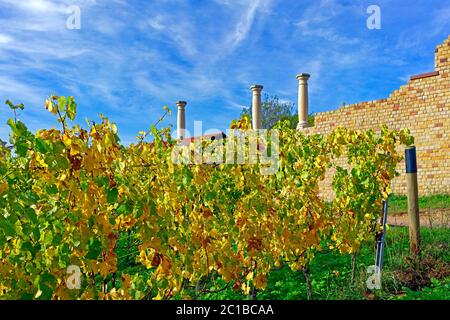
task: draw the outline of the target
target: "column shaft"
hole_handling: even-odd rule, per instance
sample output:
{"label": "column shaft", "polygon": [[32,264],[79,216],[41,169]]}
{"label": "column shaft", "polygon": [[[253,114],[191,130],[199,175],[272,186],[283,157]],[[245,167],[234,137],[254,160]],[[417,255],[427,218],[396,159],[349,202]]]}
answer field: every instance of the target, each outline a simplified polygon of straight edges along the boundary
{"label": "column shaft", "polygon": [[252,93],[252,129],[256,130],[258,129],[262,129],[262,124],[261,103],[261,92],[263,88],[263,86],[259,85],[254,85],[251,87]]}
{"label": "column shaft", "polygon": [[177,139],[181,140],[185,138],[186,122],[185,117],[185,108],[187,103],[184,101],[178,101],[176,104],[178,108],[177,121]]}
{"label": "column shaft", "polygon": [[297,79],[299,83],[298,94],[298,110],[299,122],[297,128],[298,130],[304,128],[308,127],[309,98],[308,95],[308,80],[310,77],[310,75],[306,73],[302,73],[297,76]]}

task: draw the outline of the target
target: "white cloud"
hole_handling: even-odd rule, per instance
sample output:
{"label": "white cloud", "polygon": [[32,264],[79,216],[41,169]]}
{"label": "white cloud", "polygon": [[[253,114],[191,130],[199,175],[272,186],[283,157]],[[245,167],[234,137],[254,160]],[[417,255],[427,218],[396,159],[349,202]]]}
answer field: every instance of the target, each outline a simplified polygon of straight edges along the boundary
{"label": "white cloud", "polygon": [[295,102],[289,99],[279,99],[279,103],[284,104],[295,104]]}
{"label": "white cloud", "polygon": [[[230,119],[238,115],[243,105],[251,103],[250,85],[257,82],[264,85],[264,92],[273,92],[283,101],[296,101],[297,89],[296,72],[311,72],[310,89],[313,112],[319,100],[334,103],[331,99],[341,90],[340,96],[355,95],[363,86],[363,77],[369,78],[373,67],[401,63],[398,52],[385,52],[381,43],[359,36],[361,32],[345,26],[361,19],[363,32],[366,22],[358,14],[365,15],[365,8],[359,13],[356,9],[361,2],[325,0],[310,1],[244,0],[187,1],[183,0],[159,0],[128,2],[124,0],[45,0],[32,1],[0,0],[0,10],[7,12],[0,19],[0,98],[19,98],[41,106],[45,96],[56,90],[75,95],[80,102],[80,111],[91,117],[100,112],[114,116],[129,129],[121,134],[132,137],[138,127],[144,129],[158,115],[162,104],[173,105],[176,100],[188,100],[190,116],[209,121],[215,125],[227,125]],[[81,31],[70,31],[65,28],[68,14],[61,9],[71,4],[80,4],[83,24]],[[445,25],[446,10],[435,18],[436,31],[440,25]],[[336,82],[336,73],[343,80]]]}
{"label": "white cloud", "polygon": [[230,40],[232,47],[236,46],[245,39],[253,24],[256,12],[261,2],[260,0],[254,0],[248,5],[247,9],[240,20],[236,26],[233,34],[231,34]]}
{"label": "white cloud", "polygon": [[0,34],[0,44],[7,44],[13,41],[13,38],[11,36],[4,34]]}
{"label": "white cloud", "polygon": [[[21,102],[35,104],[42,103],[42,97],[39,96],[40,90],[33,86],[25,83],[21,81],[18,81],[8,76],[0,75],[0,91],[1,97],[5,100],[11,97],[16,97],[20,96],[22,101],[17,101],[17,103],[23,103]],[[0,101],[1,105],[5,101]]]}
{"label": "white cloud", "polygon": [[[46,40],[34,41],[30,41],[30,39],[23,39],[22,41],[16,40],[18,41],[13,42],[7,47],[0,48],[0,52],[6,56],[6,52],[12,52],[12,55],[17,54],[17,53],[26,55],[35,59],[40,58],[45,60],[56,59],[62,60],[65,59],[71,59],[78,56],[83,55],[91,50],[84,48],[79,48],[73,47],[69,45],[65,47],[61,44],[69,44],[65,41],[61,41],[60,43],[55,43],[51,41]],[[1,42],[1,36],[0,39]]]}
{"label": "white cloud", "polygon": [[302,19],[294,24],[300,31],[302,35],[314,38],[319,38],[335,44],[348,45],[357,44],[360,42],[358,38],[353,37],[349,37],[338,32],[335,26],[339,25],[339,19],[343,19],[348,15],[355,14],[354,8],[350,6],[339,3],[333,0],[320,0],[308,7],[303,14]]}
{"label": "white cloud", "polygon": [[149,25],[154,29],[158,30],[159,31],[166,29],[166,27],[163,22],[163,18],[164,19],[161,15],[158,15],[148,21]]}
{"label": "white cloud", "polygon": [[244,107],[245,109],[246,107],[247,106],[231,101],[229,101],[227,105],[226,103],[225,107],[224,105],[225,109],[226,109],[234,111],[242,111]]}
{"label": "white cloud", "polygon": [[15,8],[21,10],[31,13],[35,14],[50,13],[65,13],[67,7],[63,4],[51,1],[45,0],[29,0],[25,1],[11,0],[0,0],[0,4],[4,4]]}
{"label": "white cloud", "polygon": [[[234,31],[230,34],[227,42],[231,46],[231,50],[235,49],[240,43],[246,39],[251,31],[257,17],[259,14],[259,18],[263,19],[266,14],[268,13],[272,3],[272,0],[253,0],[251,1],[245,1],[239,5],[235,5],[234,9],[235,9],[237,13],[241,13],[237,23],[234,27]],[[231,6],[230,2],[226,1],[221,1],[223,5]],[[258,35],[252,35],[256,37]]]}
{"label": "white cloud", "polygon": [[434,35],[436,35],[443,31],[443,30],[448,31],[450,24],[450,4],[445,7],[440,9],[435,10],[433,19],[431,21],[432,28],[430,32]]}

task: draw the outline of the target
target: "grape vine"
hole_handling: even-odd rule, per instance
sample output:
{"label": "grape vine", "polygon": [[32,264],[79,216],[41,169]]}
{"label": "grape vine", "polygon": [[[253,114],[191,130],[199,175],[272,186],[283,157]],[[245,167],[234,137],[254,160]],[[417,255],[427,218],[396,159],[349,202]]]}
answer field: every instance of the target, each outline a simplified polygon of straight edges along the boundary
{"label": "grape vine", "polygon": [[[261,164],[175,164],[170,156],[177,142],[171,138],[170,127],[157,130],[156,125],[138,137],[137,142],[128,146],[121,145],[117,126],[101,115],[99,123],[88,122],[86,128],[69,123],[75,119],[77,105],[72,97],[54,96],[46,100],[45,107],[57,117],[62,129],[42,129],[33,134],[16,116],[15,111],[19,107],[9,103],[15,117],[7,121],[11,131],[9,144],[0,144],[0,299],[157,299],[190,298],[188,287],[204,291],[209,279],[221,278],[236,290],[249,294],[253,288],[264,290],[269,272],[284,263],[294,270],[302,270],[324,249],[338,250],[342,254],[358,252],[361,242],[373,238],[380,226],[377,221],[381,214],[382,201],[388,197],[391,180],[397,175],[395,168],[402,158],[398,146],[411,144],[413,140],[407,130],[391,131],[384,127],[377,133],[370,131],[363,132],[341,128],[336,129],[326,136],[316,135],[307,136],[290,128],[288,122],[279,122],[275,128],[279,133],[279,166],[275,175],[261,175]],[[149,271],[144,274],[139,272],[125,274],[118,270],[117,244],[121,235],[132,233],[139,252],[128,254]],[[319,184],[330,169],[334,172],[332,186],[336,196],[331,202],[320,197]],[[67,268],[72,265],[78,266],[84,276],[79,289],[72,290],[67,287]],[[245,117],[232,123],[232,129],[250,130],[250,119]],[[223,142],[203,140],[203,147]],[[338,159],[346,158],[347,166],[340,166]]]}

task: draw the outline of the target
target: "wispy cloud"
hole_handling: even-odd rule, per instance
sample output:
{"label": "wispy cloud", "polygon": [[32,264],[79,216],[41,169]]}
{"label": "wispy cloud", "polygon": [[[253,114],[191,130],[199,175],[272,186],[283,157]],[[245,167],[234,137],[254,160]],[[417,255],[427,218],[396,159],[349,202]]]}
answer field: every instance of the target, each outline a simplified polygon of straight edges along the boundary
{"label": "wispy cloud", "polygon": [[[360,39],[353,36],[348,36],[343,33],[338,31],[336,27],[341,25],[340,21],[352,15],[354,16],[358,11],[354,10],[360,6],[356,3],[352,4],[347,4],[332,0],[319,0],[307,8],[304,12],[301,19],[294,25],[298,27],[301,34],[303,36],[326,40],[329,44],[352,45],[360,43]],[[345,33],[349,33],[349,30],[345,30]]]}
{"label": "wispy cloud", "polygon": [[45,0],[18,1],[16,0],[2,0],[0,3],[4,4],[8,6],[13,7],[17,9],[32,13],[37,13],[41,14],[46,13],[66,13],[66,6],[63,4],[57,2]]}
{"label": "wispy cloud", "polygon": [[[34,104],[38,104],[43,101],[39,98],[40,90],[34,86],[25,83],[14,79],[10,77],[0,75],[0,92],[6,96],[16,97],[20,96],[22,101],[26,101],[26,102]],[[5,101],[1,101],[2,104]]]}
{"label": "wispy cloud", "polygon": [[10,36],[5,34],[0,34],[0,44],[7,44],[12,42],[13,40],[14,39]]}
{"label": "wispy cloud", "polygon": [[257,10],[260,6],[262,1],[260,0],[256,0],[250,2],[242,17],[238,22],[233,33],[230,35],[230,39],[231,47],[235,47],[242,41],[246,38],[253,24]]}
{"label": "wispy cloud", "polygon": [[[264,92],[278,95],[284,101],[296,101],[297,91],[296,73],[311,72],[310,87],[311,107],[315,112],[337,107],[342,101],[365,100],[387,95],[410,72],[429,69],[433,63],[433,48],[447,35],[449,28],[450,4],[448,0],[435,3],[433,10],[428,10],[429,2],[418,0],[414,5],[405,1],[380,1],[383,15],[383,30],[371,31],[366,28],[366,1],[320,0],[312,1],[264,0],[219,0],[211,1],[177,0],[128,1],[122,0],[36,0],[30,1],[0,0],[0,103],[9,98],[16,102],[26,102],[27,108],[22,115],[35,126],[51,123],[51,118],[41,106],[46,96],[54,93],[75,95],[79,103],[80,119],[102,113],[118,122],[124,140],[132,141],[135,134],[157,120],[163,105],[173,106],[179,99],[188,100],[188,128],[194,120],[204,120],[207,126],[225,130],[232,118],[238,117],[243,106],[251,103],[250,84],[264,84]],[[66,29],[67,7],[74,4],[81,6],[82,30]],[[174,124],[176,117],[170,117],[161,125]],[[5,133],[3,121],[0,125],[0,137]],[[0,107],[0,117],[7,116],[5,109]]]}

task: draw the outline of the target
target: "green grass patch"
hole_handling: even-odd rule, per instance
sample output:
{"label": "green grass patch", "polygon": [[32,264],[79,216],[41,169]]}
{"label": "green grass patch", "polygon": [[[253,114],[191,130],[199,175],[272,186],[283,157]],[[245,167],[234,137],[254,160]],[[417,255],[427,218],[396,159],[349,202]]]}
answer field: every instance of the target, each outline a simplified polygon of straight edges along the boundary
{"label": "green grass patch", "polygon": [[[366,284],[368,277],[367,268],[374,264],[375,254],[374,242],[365,243],[357,257],[355,277],[352,283],[351,255],[341,255],[335,251],[317,254],[310,268],[310,273],[314,300],[335,300],[396,299],[408,300],[427,299],[441,299],[450,300],[450,229],[445,227],[439,228],[421,228],[422,248],[422,258],[420,263],[409,258],[409,241],[408,228],[402,227],[390,227],[386,235],[382,283],[382,289],[370,293]],[[269,273],[268,285],[266,290],[257,292],[257,300],[264,300],[271,299],[278,300],[307,300],[306,282],[303,273],[298,271],[292,271],[287,267]],[[118,245],[118,279],[122,273],[132,274],[136,272],[146,278],[152,272],[136,261],[138,242],[131,233],[121,235]],[[199,293],[192,289],[189,293],[192,298],[202,300],[246,300],[250,297],[232,289],[233,283],[227,284],[218,277],[201,285],[211,292],[207,293]],[[191,283],[192,288],[196,285]]]}
{"label": "green grass patch", "polygon": [[[421,233],[423,244],[422,257],[425,264],[416,268],[421,272],[420,276],[426,285],[415,290],[408,288],[408,283],[401,281],[403,275],[408,275],[411,270],[409,259],[409,242],[408,229],[403,227],[390,228],[387,233],[382,282],[382,289],[374,292],[369,292],[366,283],[369,274],[366,273],[368,267],[374,264],[375,250],[373,242],[364,244],[357,258],[355,280],[351,283],[351,256],[331,252],[317,255],[310,267],[311,280],[313,291],[313,299],[322,300],[347,300],[386,299],[450,299],[450,252],[449,248],[450,228],[422,228]],[[273,299],[278,300],[307,300],[307,292],[305,278],[301,272],[290,271],[287,267],[270,273],[267,290],[257,293],[257,300]],[[246,295],[228,288],[218,293],[201,294],[197,298],[208,300],[248,299]],[[222,287],[226,284],[218,280],[214,289]],[[440,278],[432,278],[436,275]]]}
{"label": "green grass patch", "polygon": [[[424,196],[419,198],[419,208],[423,210],[424,209],[446,209],[450,208],[450,195],[433,195],[431,196]],[[390,213],[395,213],[406,212],[408,209],[408,203],[407,196],[403,195],[391,195],[389,198],[389,209]]]}

